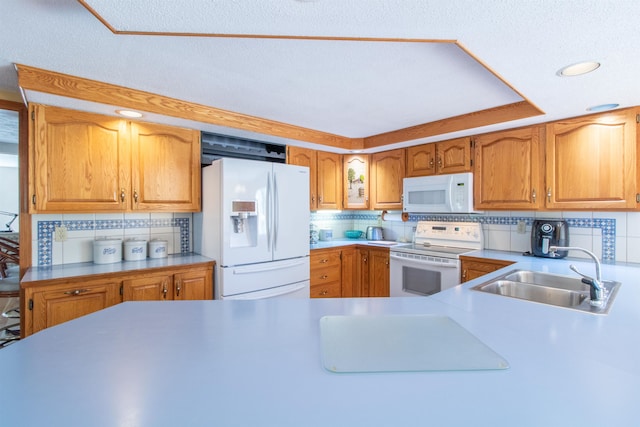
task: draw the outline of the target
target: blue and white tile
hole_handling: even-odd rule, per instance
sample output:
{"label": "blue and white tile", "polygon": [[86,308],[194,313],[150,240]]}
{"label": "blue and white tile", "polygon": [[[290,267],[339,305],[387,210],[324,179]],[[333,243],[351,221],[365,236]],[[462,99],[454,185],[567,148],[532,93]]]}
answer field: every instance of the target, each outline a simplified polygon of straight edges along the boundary
{"label": "blue and white tile", "polygon": [[640,263],[640,237],[627,237],[627,262]]}
{"label": "blue and white tile", "polygon": [[91,262],[93,259],[93,239],[83,238],[71,238],[62,243],[62,263],[66,264],[84,262]]}
{"label": "blue and white tile", "polygon": [[64,214],[62,222],[67,229],[67,235],[71,238],[93,238],[95,235],[95,215],[91,214]]}
{"label": "blue and white tile", "polygon": [[640,237],[640,212],[627,212],[627,236],[636,237]]}
{"label": "blue and white tile", "polygon": [[616,250],[615,255],[615,261],[618,262],[626,262],[627,260],[627,239],[625,238],[618,238],[617,237],[615,246]]}
{"label": "blue and white tile", "polygon": [[[593,252],[593,237],[591,234],[587,235],[583,235],[577,234],[579,235],[570,235],[570,245],[580,247],[588,250]],[[581,258],[589,258],[587,255],[579,251],[571,251],[569,254],[570,257]],[[601,252],[600,248],[598,252]]]}
{"label": "blue and white tile", "polygon": [[627,212],[593,212],[593,218],[606,218],[615,220],[615,236],[627,236]]}

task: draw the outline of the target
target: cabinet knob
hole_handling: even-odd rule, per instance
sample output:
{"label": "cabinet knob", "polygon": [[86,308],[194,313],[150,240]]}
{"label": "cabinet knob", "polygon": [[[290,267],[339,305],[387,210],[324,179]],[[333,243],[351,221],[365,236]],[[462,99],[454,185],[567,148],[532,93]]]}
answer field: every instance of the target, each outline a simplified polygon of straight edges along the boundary
{"label": "cabinet knob", "polygon": [[429,162],[429,168],[433,168],[434,164],[434,161],[432,157]]}
{"label": "cabinet knob", "polygon": [[536,191],[534,188],[532,191],[532,199],[534,203],[536,200]]}
{"label": "cabinet knob", "polygon": [[138,203],[139,195],[138,197],[138,192],[136,191],[134,191],[134,199],[135,203]]}
{"label": "cabinet knob", "polygon": [[181,286],[181,280],[178,280],[176,284],[176,296],[180,296]]}
{"label": "cabinet knob", "polygon": [[321,262],[319,263],[323,263],[323,264],[328,262],[328,259],[323,259],[319,261]]}
{"label": "cabinet knob", "polygon": [[547,194],[548,200],[548,202],[551,202],[551,195],[552,197],[551,187],[549,187],[548,190]]}
{"label": "cabinet knob", "polygon": [[323,280],[328,278],[328,275],[323,275],[319,278],[322,279],[323,279]]}
{"label": "cabinet knob", "polygon": [[162,292],[163,294],[163,298],[166,299],[167,293],[168,292],[167,285],[166,281],[163,281],[163,288]]}
{"label": "cabinet knob", "polygon": [[328,290],[324,289],[320,292],[320,295],[326,295],[328,294]]}
{"label": "cabinet knob", "polygon": [[124,202],[126,197],[125,189],[123,187],[121,190],[120,196],[121,202]]}
{"label": "cabinet knob", "polygon": [[467,271],[466,269],[462,271],[462,279],[466,279],[467,275]]}

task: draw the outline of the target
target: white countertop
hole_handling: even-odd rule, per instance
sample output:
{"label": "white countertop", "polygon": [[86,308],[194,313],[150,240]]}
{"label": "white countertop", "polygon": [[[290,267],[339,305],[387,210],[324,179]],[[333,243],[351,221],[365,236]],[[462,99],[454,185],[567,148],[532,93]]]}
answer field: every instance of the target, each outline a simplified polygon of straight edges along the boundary
{"label": "white countertop", "polygon": [[114,263],[104,264],[96,264],[92,262],[66,264],[50,266],[32,267],[27,270],[21,281],[23,283],[91,275],[96,275],[108,273],[128,272],[133,271],[156,268],[181,266],[191,264],[210,262],[214,261],[213,259],[196,254],[178,254],[174,255],[170,255],[164,258],[148,258],[138,261],[122,261]]}
{"label": "white countertop", "polygon": [[[431,297],[240,301],[128,302],[42,331],[0,351],[0,364],[4,367],[0,397],[7,409],[1,417],[5,425],[128,426],[383,426],[638,426],[637,406],[640,393],[640,269],[635,266],[603,265],[603,277],[623,283],[607,317],[467,290],[501,272],[496,272]],[[364,373],[333,373],[323,368],[320,355],[319,320],[324,315],[437,314],[449,316],[509,362],[509,369],[490,371]],[[569,261],[519,257],[520,263],[505,268],[522,268],[571,275]],[[592,271],[591,263],[571,259],[584,272]]]}

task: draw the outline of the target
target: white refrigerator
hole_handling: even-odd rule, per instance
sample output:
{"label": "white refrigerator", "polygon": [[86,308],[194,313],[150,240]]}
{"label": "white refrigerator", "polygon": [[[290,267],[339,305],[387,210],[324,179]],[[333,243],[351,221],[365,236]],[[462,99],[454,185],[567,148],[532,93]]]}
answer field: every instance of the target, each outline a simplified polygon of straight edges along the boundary
{"label": "white refrigerator", "polygon": [[214,286],[216,299],[257,299],[275,297],[298,297],[309,298],[310,263],[309,258],[309,168],[299,166],[223,157],[202,169],[202,212],[194,215],[194,251],[215,260]]}

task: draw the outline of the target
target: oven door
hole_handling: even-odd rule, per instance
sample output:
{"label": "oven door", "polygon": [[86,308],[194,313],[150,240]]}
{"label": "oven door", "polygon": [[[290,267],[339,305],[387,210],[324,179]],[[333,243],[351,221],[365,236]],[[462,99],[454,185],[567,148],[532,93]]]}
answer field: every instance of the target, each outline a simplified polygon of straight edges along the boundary
{"label": "oven door", "polygon": [[434,257],[413,254],[397,253],[392,252],[390,255],[390,296],[427,296],[456,286],[460,284],[460,269],[459,260],[455,259],[434,260]]}

